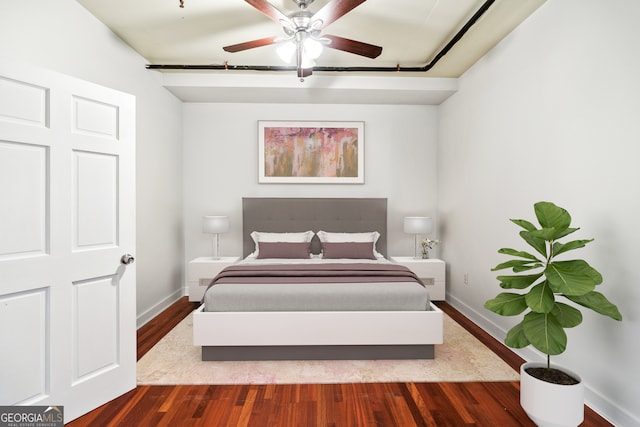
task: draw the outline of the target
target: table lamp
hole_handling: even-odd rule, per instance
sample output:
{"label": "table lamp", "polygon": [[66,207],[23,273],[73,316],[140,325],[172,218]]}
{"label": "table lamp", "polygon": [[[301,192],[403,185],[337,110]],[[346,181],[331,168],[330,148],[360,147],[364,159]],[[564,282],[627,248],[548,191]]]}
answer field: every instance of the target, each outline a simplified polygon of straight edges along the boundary
{"label": "table lamp", "polygon": [[404,232],[408,234],[414,234],[414,258],[418,259],[417,247],[418,243],[418,238],[421,234],[425,235],[431,232],[432,228],[432,219],[429,217],[404,217]]}
{"label": "table lamp", "polygon": [[227,216],[204,216],[202,226],[203,233],[213,234],[212,249],[212,259],[220,259],[219,242],[219,234],[227,232],[229,229],[229,220]]}

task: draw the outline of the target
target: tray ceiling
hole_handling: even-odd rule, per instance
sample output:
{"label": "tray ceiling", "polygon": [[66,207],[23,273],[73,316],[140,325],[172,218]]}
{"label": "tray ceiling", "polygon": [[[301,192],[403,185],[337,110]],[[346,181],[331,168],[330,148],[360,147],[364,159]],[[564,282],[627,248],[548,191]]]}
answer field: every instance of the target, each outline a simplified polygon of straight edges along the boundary
{"label": "tray ceiling", "polygon": [[[460,0],[452,1],[430,0],[368,0],[326,27],[322,32],[380,46],[384,49],[379,57],[371,59],[333,49],[325,49],[316,62],[318,66],[329,70],[340,67],[352,70],[356,67],[383,68],[382,74],[393,76],[405,75],[392,70],[428,66],[428,70],[416,73],[428,77],[458,77],[537,9],[545,0]],[[283,28],[243,0],[184,0],[184,8],[179,8],[179,0],[76,0],[153,65],[225,67],[229,70],[254,67],[280,67],[284,65],[276,53],[276,45],[265,46],[235,53],[224,52],[224,46],[267,37],[284,36]],[[294,0],[270,0],[271,4],[288,15],[298,10]],[[309,7],[310,12],[317,12],[331,0],[316,0]],[[470,19],[483,8],[487,11],[470,26]],[[469,29],[461,35],[466,25]]]}

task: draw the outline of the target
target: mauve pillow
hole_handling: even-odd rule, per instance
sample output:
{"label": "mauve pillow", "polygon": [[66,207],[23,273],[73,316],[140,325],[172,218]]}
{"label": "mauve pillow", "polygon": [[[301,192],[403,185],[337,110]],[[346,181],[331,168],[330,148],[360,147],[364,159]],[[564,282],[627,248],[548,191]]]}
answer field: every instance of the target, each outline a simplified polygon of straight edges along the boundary
{"label": "mauve pillow", "polygon": [[310,242],[258,242],[258,252],[257,259],[272,258],[303,259],[310,258]]}
{"label": "mauve pillow", "polygon": [[336,259],[340,258],[359,259],[376,259],[376,258],[373,252],[374,242],[322,242],[322,255],[323,259]]}
{"label": "mauve pillow", "polygon": [[348,242],[374,242],[374,256],[379,257],[384,257],[376,250],[375,245],[380,237],[380,233],[376,231],[370,232],[329,232],[321,230],[316,233],[321,242],[341,243]]}
{"label": "mauve pillow", "polygon": [[258,248],[258,242],[310,242],[314,236],[314,232],[311,230],[303,232],[292,232],[288,233],[284,232],[265,232],[253,231],[250,235],[255,244],[255,248],[252,255],[257,257],[259,251]]}

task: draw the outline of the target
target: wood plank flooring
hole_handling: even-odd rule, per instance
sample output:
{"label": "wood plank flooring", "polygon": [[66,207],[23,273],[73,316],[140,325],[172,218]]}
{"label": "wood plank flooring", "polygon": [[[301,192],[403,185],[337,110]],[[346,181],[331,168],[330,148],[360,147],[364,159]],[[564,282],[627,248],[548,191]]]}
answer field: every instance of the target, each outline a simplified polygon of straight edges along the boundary
{"label": "wood plank flooring", "polygon": [[[469,382],[465,383],[372,383],[336,384],[141,386],[68,424],[72,427],[89,426],[254,426],[302,426],[358,427],[379,426],[400,427],[423,426],[505,426],[534,426],[519,405],[519,382]],[[184,297],[138,331],[138,360],[196,306]],[[484,343],[517,371],[523,360],[443,301],[439,307]],[[608,422],[587,407],[583,427],[612,426]]]}

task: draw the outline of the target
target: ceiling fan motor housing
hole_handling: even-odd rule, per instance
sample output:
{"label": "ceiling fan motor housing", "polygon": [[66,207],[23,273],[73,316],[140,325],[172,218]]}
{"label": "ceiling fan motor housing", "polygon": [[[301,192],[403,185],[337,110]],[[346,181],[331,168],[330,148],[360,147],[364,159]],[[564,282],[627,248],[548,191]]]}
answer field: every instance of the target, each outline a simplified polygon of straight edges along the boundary
{"label": "ceiling fan motor housing", "polygon": [[301,11],[300,12],[296,12],[290,15],[290,19],[295,26],[295,30],[305,30],[309,28],[311,23],[312,15],[309,11]]}
{"label": "ceiling fan motor housing", "polygon": [[294,4],[295,2],[297,6],[302,9],[306,9],[309,5],[313,3],[314,0],[293,0]]}

